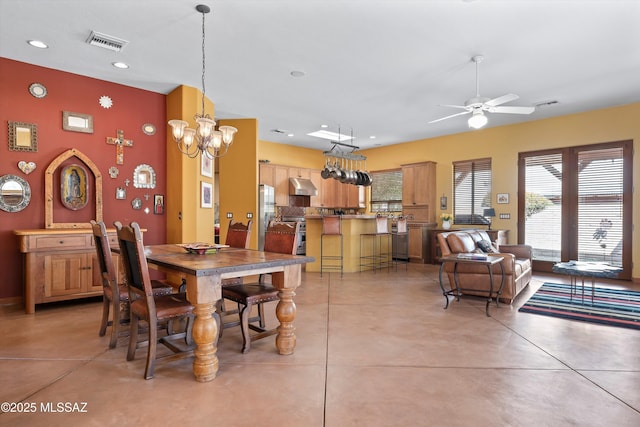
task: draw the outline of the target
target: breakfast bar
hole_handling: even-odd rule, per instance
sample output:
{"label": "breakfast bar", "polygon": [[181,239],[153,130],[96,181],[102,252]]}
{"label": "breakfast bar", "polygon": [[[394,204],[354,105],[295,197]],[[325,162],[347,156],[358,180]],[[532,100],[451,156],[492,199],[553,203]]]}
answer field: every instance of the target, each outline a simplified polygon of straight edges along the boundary
{"label": "breakfast bar", "polygon": [[[360,235],[367,233],[376,233],[376,215],[342,215],[341,218],[342,223],[341,227],[343,238],[343,264],[343,272],[360,272]],[[315,261],[306,264],[306,271],[313,272],[320,272],[320,242],[322,231],[322,215],[306,215],[306,255],[315,258]],[[327,246],[323,249],[327,253],[340,253],[339,242],[335,240],[331,242],[324,242]]]}

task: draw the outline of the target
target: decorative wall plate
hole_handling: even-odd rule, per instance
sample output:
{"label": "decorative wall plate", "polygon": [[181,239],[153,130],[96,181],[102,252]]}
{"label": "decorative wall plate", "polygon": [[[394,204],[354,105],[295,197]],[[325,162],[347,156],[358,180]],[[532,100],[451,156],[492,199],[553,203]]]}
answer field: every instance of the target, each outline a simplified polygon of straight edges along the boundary
{"label": "decorative wall plate", "polygon": [[47,94],[47,90],[45,86],[39,83],[34,83],[29,86],[29,91],[31,95],[37,98],[44,98]]}
{"label": "decorative wall plate", "polygon": [[131,203],[133,208],[134,209],[138,210],[141,209],[142,205],[142,202],[140,198],[134,198]]}
{"label": "decorative wall plate", "polygon": [[112,99],[108,96],[104,95],[99,98],[99,103],[102,107],[106,109],[111,108],[112,104],[113,106],[113,102]]}
{"label": "decorative wall plate", "polygon": [[36,169],[36,164],[37,163],[33,162],[20,161],[18,164],[18,168],[24,173],[29,175],[32,171]]}
{"label": "decorative wall plate", "polygon": [[145,123],[142,127],[143,133],[145,133],[147,135],[154,135],[156,132],[156,126],[150,123]]}

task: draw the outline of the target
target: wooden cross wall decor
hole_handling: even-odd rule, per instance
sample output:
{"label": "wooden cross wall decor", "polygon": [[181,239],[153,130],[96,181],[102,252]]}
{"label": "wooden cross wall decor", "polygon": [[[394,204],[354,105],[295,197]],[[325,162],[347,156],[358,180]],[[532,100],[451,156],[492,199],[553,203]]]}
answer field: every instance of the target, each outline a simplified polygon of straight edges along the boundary
{"label": "wooden cross wall decor", "polygon": [[116,146],[116,164],[121,165],[124,163],[124,147],[128,147],[133,146],[133,140],[124,139],[124,134],[123,130],[117,129],[117,137],[107,137],[107,143]]}

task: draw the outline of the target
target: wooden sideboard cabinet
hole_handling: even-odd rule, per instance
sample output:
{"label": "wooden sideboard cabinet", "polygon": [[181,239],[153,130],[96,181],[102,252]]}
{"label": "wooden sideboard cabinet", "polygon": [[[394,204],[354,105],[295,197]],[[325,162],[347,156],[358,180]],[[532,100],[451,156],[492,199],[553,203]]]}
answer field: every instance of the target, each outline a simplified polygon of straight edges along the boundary
{"label": "wooden sideboard cabinet", "polygon": [[[14,234],[18,236],[20,251],[23,255],[23,269],[25,292],[25,311],[29,314],[34,313],[36,304],[102,295],[102,283],[91,229],[43,229],[41,230],[15,230]],[[116,229],[109,229],[108,234],[111,247],[118,246]],[[123,271],[120,267],[119,256],[112,253],[118,276],[122,280]]]}
{"label": "wooden sideboard cabinet", "polygon": [[[438,243],[437,235],[444,232],[457,231],[452,229],[447,230],[443,229],[431,229],[429,235],[430,245],[429,264],[436,264],[440,262],[441,254],[440,247]],[[508,243],[508,236],[509,230],[482,230],[488,233],[490,240],[499,246],[499,245]]]}

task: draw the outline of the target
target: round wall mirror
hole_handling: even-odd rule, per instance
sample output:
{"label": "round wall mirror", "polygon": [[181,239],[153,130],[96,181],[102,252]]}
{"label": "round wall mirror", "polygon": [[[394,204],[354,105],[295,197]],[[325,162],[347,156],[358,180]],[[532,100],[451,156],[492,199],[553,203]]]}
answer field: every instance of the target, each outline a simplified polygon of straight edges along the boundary
{"label": "round wall mirror", "polygon": [[31,196],[31,190],[27,181],[20,177],[8,174],[0,177],[0,209],[9,212],[17,212],[22,210],[28,206]]}

